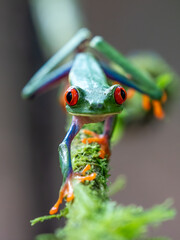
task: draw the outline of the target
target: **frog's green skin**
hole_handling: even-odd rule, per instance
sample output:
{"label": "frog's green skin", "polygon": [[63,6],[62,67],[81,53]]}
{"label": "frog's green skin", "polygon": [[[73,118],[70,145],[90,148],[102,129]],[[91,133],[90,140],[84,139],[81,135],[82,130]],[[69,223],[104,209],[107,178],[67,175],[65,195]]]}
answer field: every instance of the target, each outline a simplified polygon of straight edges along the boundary
{"label": "frog's green skin", "polygon": [[104,116],[116,114],[120,113],[123,109],[123,105],[117,104],[114,99],[114,91],[117,85],[109,86],[107,79],[104,73],[96,60],[91,54],[87,53],[78,53],[74,61],[73,65],[69,74],[69,79],[70,85],[75,87],[78,91],[79,97],[78,103],[73,107],[68,105],[66,107],[67,111],[71,114],[75,116],[91,116],[95,115],[100,116]]}
{"label": "frog's green skin", "polygon": [[[73,115],[71,126],[63,141],[59,146],[59,158],[63,176],[64,183],[70,175],[72,175],[73,170],[72,169],[70,153],[71,142],[84,124],[93,122],[106,121],[103,135],[109,138],[111,134],[113,123],[113,115],[120,113],[123,109],[123,104],[116,103],[114,96],[114,91],[118,85],[109,86],[107,77],[127,86],[135,89],[144,94],[148,95],[154,99],[160,99],[162,95],[162,91],[157,87],[152,78],[132,65],[126,58],[100,37],[95,37],[91,39],[91,33],[86,29],[81,29],[70,42],[66,45],[54,56],[35,74],[24,88],[21,95],[25,98],[29,98],[42,92],[47,90],[55,85],[59,84],[62,78],[68,75],[69,82],[71,87],[76,89],[79,97],[77,103],[73,106],[66,105],[67,112]],[[129,80],[125,77],[112,70],[109,66],[102,63],[93,56],[88,50],[92,48],[95,49],[106,56],[111,61],[121,66],[126,72],[132,76],[133,82]],[[59,68],[54,69],[74,51],[78,50],[80,53],[77,52],[73,61],[64,65]]]}

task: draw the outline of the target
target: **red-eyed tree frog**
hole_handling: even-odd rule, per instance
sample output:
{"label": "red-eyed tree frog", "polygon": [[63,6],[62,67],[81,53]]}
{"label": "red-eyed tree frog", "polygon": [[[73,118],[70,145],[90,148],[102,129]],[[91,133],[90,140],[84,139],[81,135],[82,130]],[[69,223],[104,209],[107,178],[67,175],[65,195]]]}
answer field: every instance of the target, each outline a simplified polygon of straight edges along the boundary
{"label": "red-eyed tree frog", "polygon": [[[127,97],[126,91],[120,84],[128,87],[148,96],[152,99],[159,101],[163,94],[160,88],[158,88],[151,77],[146,73],[139,70],[132,64],[121,54],[99,36],[93,37],[88,29],[81,29],[72,39],[49,60],[40,69],[31,79],[23,89],[22,94],[23,98],[30,98],[46,91],[55,86],[59,85],[62,79],[66,77],[70,85],[65,92],[64,97],[67,112],[73,116],[71,125],[63,141],[58,147],[60,165],[63,176],[63,184],[60,190],[58,201],[50,210],[50,214],[55,214],[58,210],[60,205],[66,196],[66,201],[71,201],[74,197],[72,183],[72,179],[77,179],[81,182],[88,180],[90,181],[96,178],[96,172],[89,175],[84,174],[90,167],[88,164],[83,171],[78,173],[73,172],[71,160],[71,142],[84,124],[95,122],[105,121],[104,126],[104,131],[102,135],[98,135],[92,132],[85,130],[84,131],[93,137],[82,141],[90,143],[94,141],[98,142],[101,146],[100,157],[103,158],[110,155],[109,144],[113,123],[114,116],[120,113],[123,109],[123,104]],[[109,64],[103,62],[98,54],[98,52],[104,55],[110,61],[122,67],[127,74],[127,77],[120,74],[111,68]],[[72,61],[58,67],[71,53],[75,53]],[[114,81],[119,84],[109,85],[109,79]]]}

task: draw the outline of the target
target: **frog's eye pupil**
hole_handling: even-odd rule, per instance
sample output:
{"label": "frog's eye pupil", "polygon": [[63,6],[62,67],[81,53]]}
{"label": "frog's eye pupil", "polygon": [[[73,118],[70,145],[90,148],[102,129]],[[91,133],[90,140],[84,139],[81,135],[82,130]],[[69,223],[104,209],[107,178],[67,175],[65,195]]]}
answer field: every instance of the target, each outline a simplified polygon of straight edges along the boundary
{"label": "frog's eye pupil", "polygon": [[69,87],[65,93],[64,97],[65,101],[68,105],[73,106],[77,104],[78,100],[78,93],[76,89],[72,87],[70,87],[70,89]]}
{"label": "frog's eye pupil", "polygon": [[125,89],[119,86],[117,87],[116,88],[114,92],[114,97],[117,104],[121,104],[124,103],[127,97],[127,93],[126,93]]}
{"label": "frog's eye pupil", "polygon": [[66,96],[67,101],[70,103],[72,99],[72,93],[70,92],[68,92]]}
{"label": "frog's eye pupil", "polygon": [[121,96],[123,99],[123,101],[126,97],[126,94],[124,90],[122,88],[121,90]]}

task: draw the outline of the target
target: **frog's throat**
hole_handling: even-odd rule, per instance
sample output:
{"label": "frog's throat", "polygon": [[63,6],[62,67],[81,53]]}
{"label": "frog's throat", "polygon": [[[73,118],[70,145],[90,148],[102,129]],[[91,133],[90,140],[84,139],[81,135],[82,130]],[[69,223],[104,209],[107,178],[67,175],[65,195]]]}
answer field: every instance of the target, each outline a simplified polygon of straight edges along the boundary
{"label": "frog's throat", "polygon": [[72,114],[72,113],[70,114],[74,116],[73,117],[74,121],[77,121],[77,124],[81,127],[85,124],[91,123],[95,123],[104,121],[105,120],[109,117],[114,115],[117,113],[111,114],[113,113],[109,114],[94,115],[90,114],[89,115],[79,114]]}

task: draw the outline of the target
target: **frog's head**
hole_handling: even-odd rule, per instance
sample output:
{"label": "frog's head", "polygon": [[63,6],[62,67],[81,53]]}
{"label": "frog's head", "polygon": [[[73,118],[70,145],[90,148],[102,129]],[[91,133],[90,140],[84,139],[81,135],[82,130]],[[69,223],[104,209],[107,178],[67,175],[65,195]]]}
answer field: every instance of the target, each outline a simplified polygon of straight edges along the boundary
{"label": "frog's head", "polygon": [[66,108],[69,113],[73,115],[90,116],[95,115],[93,116],[98,116],[111,115],[120,113],[123,109],[123,104],[127,97],[127,94],[124,88],[123,88],[119,85],[115,85],[111,86],[106,86],[101,88],[92,89],[88,89],[84,90],[78,86],[73,86],[69,87],[65,93],[64,97],[66,102]]}

